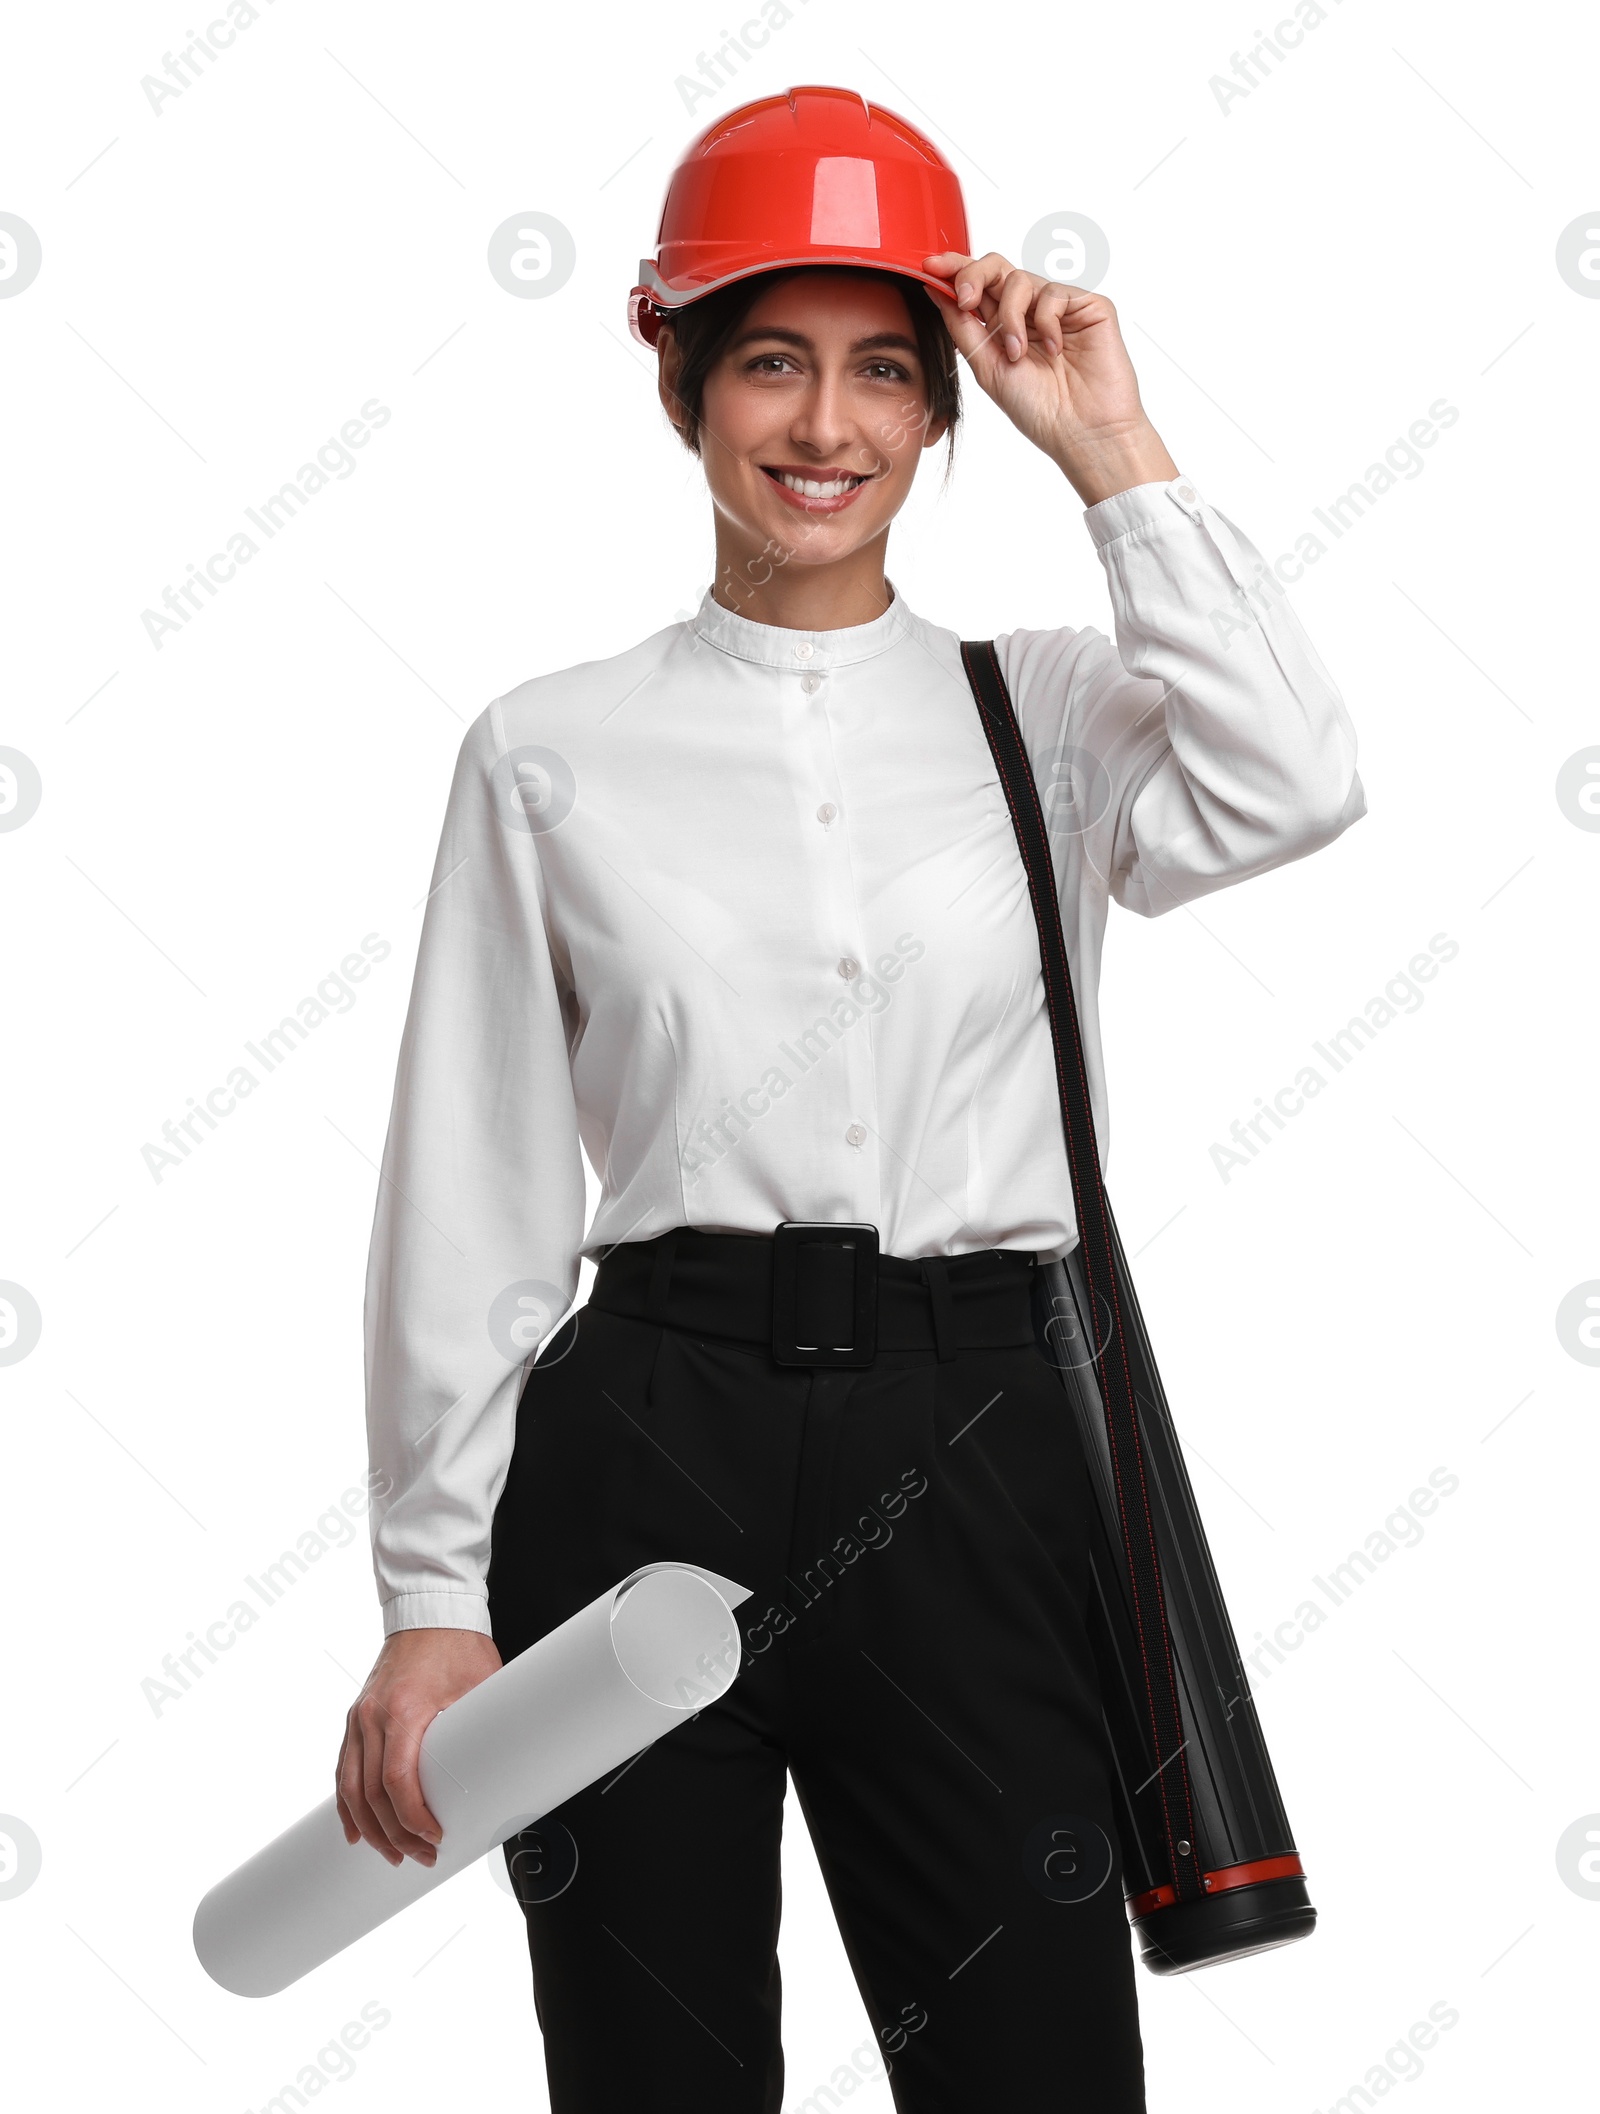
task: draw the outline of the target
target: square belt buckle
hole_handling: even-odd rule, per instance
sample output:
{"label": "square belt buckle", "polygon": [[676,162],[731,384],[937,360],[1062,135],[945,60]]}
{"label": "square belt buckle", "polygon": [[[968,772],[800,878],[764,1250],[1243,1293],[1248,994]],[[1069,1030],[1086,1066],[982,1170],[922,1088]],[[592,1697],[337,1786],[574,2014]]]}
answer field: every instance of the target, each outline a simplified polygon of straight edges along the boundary
{"label": "square belt buckle", "polygon": [[849,1222],[783,1222],[774,1230],[773,1251],[772,1354],[776,1363],[812,1367],[863,1367],[872,1363],[876,1345],[879,1234],[875,1225]]}

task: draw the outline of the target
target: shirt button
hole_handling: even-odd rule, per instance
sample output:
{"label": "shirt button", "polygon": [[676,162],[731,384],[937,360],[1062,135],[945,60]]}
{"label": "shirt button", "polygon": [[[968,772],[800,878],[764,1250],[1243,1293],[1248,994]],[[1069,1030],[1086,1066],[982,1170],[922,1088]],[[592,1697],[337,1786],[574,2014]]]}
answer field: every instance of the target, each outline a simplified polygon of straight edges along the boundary
{"label": "shirt button", "polygon": [[852,1123],[845,1132],[846,1141],[853,1147],[859,1147],[864,1143],[866,1136],[865,1127],[858,1123]]}
{"label": "shirt button", "polygon": [[1196,495],[1192,486],[1184,482],[1177,487],[1177,494],[1180,499],[1186,502],[1191,502],[1195,500]]}
{"label": "shirt button", "polygon": [[830,824],[837,814],[837,810],[834,804],[830,802],[823,802],[816,811],[817,819],[825,825]]}
{"label": "shirt button", "polygon": [[810,695],[821,687],[821,677],[809,672],[802,676],[800,686],[803,692]]}
{"label": "shirt button", "polygon": [[795,657],[802,660],[808,660],[813,656],[815,649],[813,643],[808,641],[801,641],[794,646],[793,651]]}
{"label": "shirt button", "polygon": [[860,963],[853,958],[846,957],[840,959],[837,965],[837,972],[840,977],[848,981],[856,978],[860,973]]}

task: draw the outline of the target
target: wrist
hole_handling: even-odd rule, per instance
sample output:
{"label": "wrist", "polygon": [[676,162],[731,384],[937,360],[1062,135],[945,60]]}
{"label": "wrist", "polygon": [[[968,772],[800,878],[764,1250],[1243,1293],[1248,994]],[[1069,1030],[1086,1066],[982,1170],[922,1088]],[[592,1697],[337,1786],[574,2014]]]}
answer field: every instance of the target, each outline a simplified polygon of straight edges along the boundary
{"label": "wrist", "polygon": [[1052,457],[1087,507],[1138,484],[1170,481],[1180,474],[1167,448],[1148,419],[1112,427],[1079,431],[1050,450]]}

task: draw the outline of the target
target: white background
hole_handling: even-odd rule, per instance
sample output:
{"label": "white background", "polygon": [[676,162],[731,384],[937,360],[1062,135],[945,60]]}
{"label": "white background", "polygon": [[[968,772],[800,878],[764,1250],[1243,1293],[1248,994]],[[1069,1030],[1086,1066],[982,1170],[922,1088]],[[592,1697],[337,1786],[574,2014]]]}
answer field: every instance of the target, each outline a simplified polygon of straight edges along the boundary
{"label": "white background", "polygon": [[[1444,397],[1460,417],[1306,574],[1292,600],[1351,706],[1370,814],[1327,852],[1155,922],[1113,911],[1102,1000],[1115,1137],[1109,1180],[1241,1640],[1274,1630],[1438,1468],[1460,1485],[1282,1664],[1264,1660],[1257,1702],[1322,1920],[1311,1941],[1170,1983],[1139,1973],[1152,2109],[1328,2110],[1441,2001],[1459,2013],[1399,2097],[1461,2111],[1553,2103],[1578,2085],[1600,1910],[1557,1869],[1563,1832],[1598,1810],[1591,1579],[1597,1369],[1556,1310],[1600,1273],[1589,1105],[1597,835],[1556,797],[1562,764],[1600,741],[1593,665],[1596,301],[1557,272],[1560,233],[1600,207],[1591,104],[1598,42],[1579,11],[1334,3],[1270,77],[1222,110],[1210,81],[1272,21],[1241,0],[1069,10],[1037,0],[938,18],[875,0],[810,0],[691,115],[677,81],[741,19],[719,8],[273,5],[157,116],[140,85],[209,13],[100,2],[13,19],[4,60],[0,204],[38,232],[44,268],[0,313],[5,422],[6,743],[42,775],[38,814],[4,836],[7,1176],[0,1272],[39,1302],[44,1333],[3,1387],[8,1709],[0,1802],[43,1846],[38,1880],[0,1902],[9,2081],[27,2107],[260,2108],[371,2001],[391,2013],[334,2096],[349,2107],[543,2106],[543,2073],[519,1910],[480,1867],[278,1998],[248,2004],[207,1981],[188,1937],[204,1889],[328,1790],[344,1713],[381,1640],[363,1520],[180,1698],[153,1711],[141,1686],[363,1476],[359,1304],[380,1151],[420,914],[458,739],[487,700],[527,676],[621,648],[696,605],[709,574],[709,519],[697,469],[667,431],[623,309],[673,159],[695,129],[736,102],[802,81],[853,85],[931,129],[963,177],[976,244],[1016,256],[1028,229],[1066,211],[1093,218],[1148,409],[1183,472],[1272,559]],[[969,430],[947,495],[931,473],[894,534],[890,571],[912,608],[967,635],[1111,619],[1075,496],[969,385]],[[871,2038],[792,1799],[783,1941],[790,2110]],[[336,1016],[158,1184],[140,1155],[369,932],[393,950]],[[157,651],[141,620],[372,397],[393,415],[331,485]],[[1211,1151],[1441,932],[1460,951],[1250,1164],[1223,1181]],[[512,299],[485,268],[490,232],[532,210],[572,231],[577,269],[550,299]],[[716,1843],[682,1844],[685,1891]]]}

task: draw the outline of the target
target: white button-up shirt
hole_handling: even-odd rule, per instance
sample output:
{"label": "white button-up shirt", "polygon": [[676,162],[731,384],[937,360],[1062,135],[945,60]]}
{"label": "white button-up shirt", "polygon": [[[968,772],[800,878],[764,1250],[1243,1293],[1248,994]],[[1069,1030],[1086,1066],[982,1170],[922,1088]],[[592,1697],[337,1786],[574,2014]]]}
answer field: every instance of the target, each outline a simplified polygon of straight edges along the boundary
{"label": "white button-up shirt", "polygon": [[[372,1539],[385,1627],[489,1628],[484,1580],[525,1363],[574,1299],[580,1258],[678,1226],[767,1234],[783,1219],[871,1221],[886,1252],[907,1257],[1009,1247],[1059,1257],[1077,1240],[1035,928],[1015,835],[953,634],[918,618],[898,595],[873,622],[801,633],[729,613],[707,594],[697,614],[616,656],[531,679],[489,704],[462,741],[425,916],[380,1182],[366,1294],[367,1425],[378,1490]],[[996,642],[1047,814],[1102,1161],[1109,1135],[1096,999],[1108,899],[1149,917],[1323,847],[1365,812],[1353,728],[1337,690],[1250,542],[1183,479],[1126,489],[1084,513],[1109,579],[1116,644],[1094,628],[1009,633]],[[588,1234],[580,1140],[601,1185]]]}

